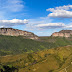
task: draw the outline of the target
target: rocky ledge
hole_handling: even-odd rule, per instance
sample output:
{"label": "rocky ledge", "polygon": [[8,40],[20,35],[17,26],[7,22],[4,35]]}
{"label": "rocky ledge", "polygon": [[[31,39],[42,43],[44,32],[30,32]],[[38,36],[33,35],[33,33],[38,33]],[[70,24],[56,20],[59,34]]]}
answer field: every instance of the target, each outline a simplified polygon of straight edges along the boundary
{"label": "rocky ledge", "polygon": [[0,28],[0,35],[1,35],[14,36],[22,36],[26,38],[33,39],[37,40],[38,38],[38,36],[31,32],[25,31],[20,30],[11,28]]}
{"label": "rocky ledge", "polygon": [[72,30],[61,30],[61,31],[53,33],[52,36],[55,37],[59,37],[57,36],[62,37],[71,37],[72,33]]}

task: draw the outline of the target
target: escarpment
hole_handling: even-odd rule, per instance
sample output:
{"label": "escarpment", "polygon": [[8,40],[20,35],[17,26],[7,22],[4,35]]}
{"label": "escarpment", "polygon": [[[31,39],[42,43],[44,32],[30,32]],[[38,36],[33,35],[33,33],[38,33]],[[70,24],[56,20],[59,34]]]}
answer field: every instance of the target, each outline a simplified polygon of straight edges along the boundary
{"label": "escarpment", "polygon": [[59,37],[57,36],[62,37],[71,37],[72,33],[72,30],[61,30],[61,31],[53,33],[52,36],[55,37]]}
{"label": "escarpment", "polygon": [[26,38],[33,39],[37,40],[38,38],[39,37],[31,32],[25,31],[24,31],[16,29],[10,28],[0,28],[0,35],[1,35],[14,36],[24,36]]}

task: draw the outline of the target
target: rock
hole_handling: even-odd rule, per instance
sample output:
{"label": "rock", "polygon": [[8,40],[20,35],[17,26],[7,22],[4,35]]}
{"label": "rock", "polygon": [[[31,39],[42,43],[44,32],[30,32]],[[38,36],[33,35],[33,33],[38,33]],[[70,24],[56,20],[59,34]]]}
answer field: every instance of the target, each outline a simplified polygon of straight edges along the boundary
{"label": "rock", "polygon": [[55,37],[59,36],[60,37],[71,37],[72,33],[72,30],[61,30],[61,31],[53,33],[52,36]]}
{"label": "rock", "polygon": [[38,38],[39,37],[31,32],[24,31],[16,29],[10,28],[0,28],[0,35],[1,35],[14,36],[24,36],[26,38],[33,39],[37,40]]}

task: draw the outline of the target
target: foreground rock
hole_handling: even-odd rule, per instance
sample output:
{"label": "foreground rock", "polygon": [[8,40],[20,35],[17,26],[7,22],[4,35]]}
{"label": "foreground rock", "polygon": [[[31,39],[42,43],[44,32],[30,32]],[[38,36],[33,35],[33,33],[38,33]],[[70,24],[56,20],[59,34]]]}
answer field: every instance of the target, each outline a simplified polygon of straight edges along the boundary
{"label": "foreground rock", "polygon": [[61,30],[61,31],[53,33],[52,36],[55,37],[59,36],[60,37],[71,37],[72,33],[72,30]]}
{"label": "foreground rock", "polygon": [[4,35],[13,36],[24,36],[26,38],[33,39],[37,40],[38,38],[39,37],[34,34],[30,32],[20,30],[11,28],[0,28],[0,35]]}

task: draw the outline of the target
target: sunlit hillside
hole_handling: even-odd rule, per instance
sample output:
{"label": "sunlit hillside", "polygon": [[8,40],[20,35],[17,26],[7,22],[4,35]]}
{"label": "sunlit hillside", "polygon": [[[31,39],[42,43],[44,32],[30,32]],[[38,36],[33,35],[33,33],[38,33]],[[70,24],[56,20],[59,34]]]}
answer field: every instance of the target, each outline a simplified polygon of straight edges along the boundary
{"label": "sunlit hillside", "polygon": [[[26,53],[13,56],[15,55],[5,56],[0,57],[0,63],[1,63],[0,67],[3,71],[8,72],[17,72],[18,69],[18,72],[45,72],[43,71],[48,72],[67,72],[65,71],[70,72],[72,71],[72,46],[63,46],[65,47],[61,47],[50,49],[48,49],[32,53]],[[8,67],[8,70],[5,69],[5,66]]]}

